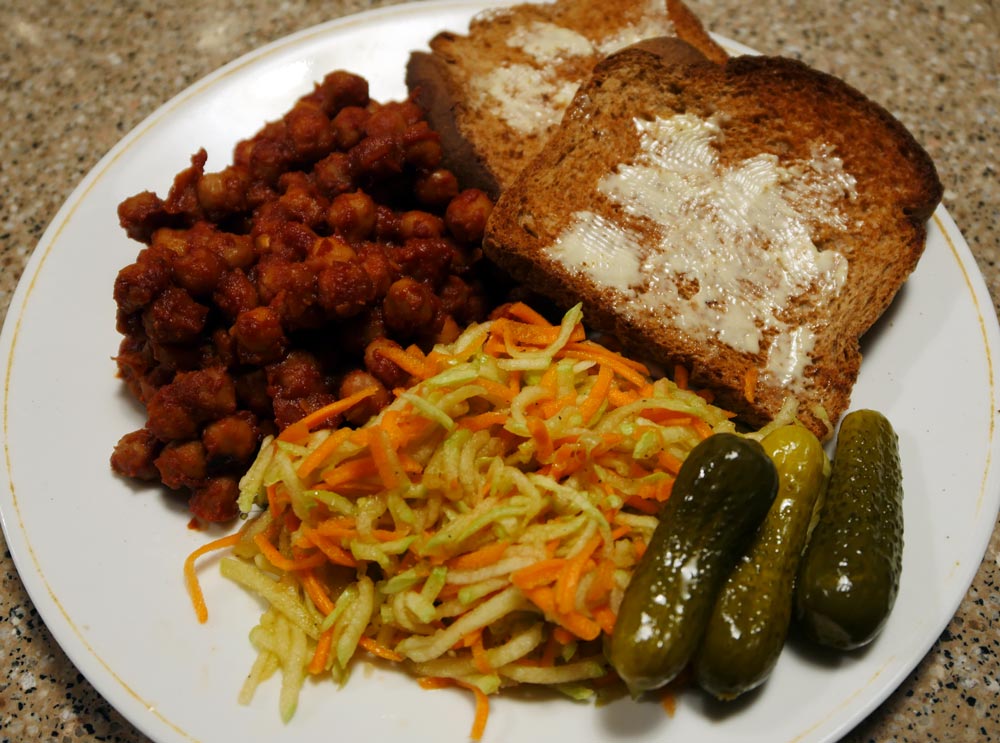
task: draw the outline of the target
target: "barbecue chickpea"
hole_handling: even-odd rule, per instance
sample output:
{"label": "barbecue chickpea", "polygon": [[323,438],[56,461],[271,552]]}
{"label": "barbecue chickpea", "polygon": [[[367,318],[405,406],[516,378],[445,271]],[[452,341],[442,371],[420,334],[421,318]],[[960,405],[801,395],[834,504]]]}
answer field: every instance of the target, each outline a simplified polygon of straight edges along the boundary
{"label": "barbecue chickpea", "polygon": [[237,501],[239,494],[238,480],[233,476],[210,477],[192,489],[192,495],[189,501],[189,508],[194,515],[208,522],[224,522],[235,518],[238,514]]}
{"label": "barbecue chickpea", "polygon": [[285,117],[286,127],[291,145],[298,157],[305,160],[315,160],[327,154],[334,145],[334,138],[329,119],[322,109],[317,105],[303,102],[295,106]]}
{"label": "barbecue chickpea", "polygon": [[431,129],[426,121],[419,121],[408,128],[403,134],[403,143],[404,157],[407,163],[416,168],[423,170],[430,170],[438,167],[442,158],[442,150],[439,135]]}
{"label": "barbecue chickpea", "polygon": [[331,196],[355,189],[354,170],[349,156],[343,152],[333,152],[315,165],[313,171],[317,184]]}
{"label": "barbecue chickpea", "polygon": [[205,450],[200,441],[196,440],[181,442],[172,442],[166,445],[154,462],[164,485],[172,489],[196,486],[205,478],[207,470]]}
{"label": "barbecue chickpea", "polygon": [[386,104],[372,112],[365,123],[365,134],[370,137],[398,138],[406,131],[408,124],[403,112],[397,108]]}
{"label": "barbecue chickpea", "polygon": [[346,241],[337,235],[316,239],[310,249],[307,259],[311,269],[317,272],[321,271],[323,267],[340,262],[349,261],[357,258],[357,254],[353,247]]}
{"label": "barbecue chickpea", "polygon": [[459,194],[458,180],[450,170],[438,168],[418,177],[414,187],[417,199],[423,204],[429,207],[445,206]]}
{"label": "barbecue chickpea", "polygon": [[353,147],[366,136],[366,123],[370,113],[364,108],[350,106],[340,110],[332,120],[331,127],[335,143],[341,150],[347,150]]}
{"label": "barbecue chickpea", "polygon": [[445,221],[451,234],[458,240],[468,243],[477,243],[481,241],[485,230],[485,226],[494,204],[485,193],[478,189],[466,189],[457,195],[448,205],[445,215]]}
{"label": "barbecue chickpea", "polygon": [[197,198],[200,206],[207,214],[213,217],[219,217],[243,211],[247,209],[246,195],[249,184],[249,175],[244,167],[232,166],[218,172],[203,174],[198,180],[196,187]]}
{"label": "barbecue chickpea", "polygon": [[111,465],[117,471],[140,480],[156,480],[159,474],[154,461],[164,445],[147,429],[143,428],[124,435],[116,445],[111,458]]}
{"label": "barbecue chickpea", "polygon": [[203,296],[212,292],[216,287],[227,266],[222,257],[204,245],[193,245],[175,258],[173,262],[173,273],[175,281],[193,296]]}
{"label": "barbecue chickpea", "polygon": [[349,193],[343,193],[336,196],[331,202],[326,214],[326,218],[330,228],[349,242],[356,242],[369,238],[374,230],[376,221],[376,206],[374,200],[367,194],[359,190]]}
{"label": "barbecue chickpea", "polygon": [[434,238],[441,237],[445,230],[444,220],[428,212],[417,210],[411,210],[400,215],[397,231],[398,239],[405,241],[410,238]]}
{"label": "barbecue chickpea", "polygon": [[371,374],[362,370],[353,370],[346,375],[339,385],[338,392],[339,397],[343,398],[370,388],[376,388],[374,394],[358,403],[345,413],[345,421],[355,425],[361,425],[375,415],[391,402],[391,396],[385,386]]}
{"label": "barbecue chickpea", "polygon": [[287,340],[276,312],[268,307],[258,307],[242,313],[238,316],[231,331],[237,343],[238,356],[243,363],[254,364],[268,363],[280,359],[287,345]]}
{"label": "barbecue chickpea", "polygon": [[169,286],[145,310],[143,316],[143,325],[147,334],[151,339],[164,343],[187,343],[198,337],[204,327],[209,311],[207,307],[195,301],[188,292],[182,288]]}
{"label": "barbecue chickpea", "polygon": [[387,327],[405,336],[415,335],[430,330],[441,302],[426,285],[406,276],[398,280],[391,285],[383,302],[383,308]]}

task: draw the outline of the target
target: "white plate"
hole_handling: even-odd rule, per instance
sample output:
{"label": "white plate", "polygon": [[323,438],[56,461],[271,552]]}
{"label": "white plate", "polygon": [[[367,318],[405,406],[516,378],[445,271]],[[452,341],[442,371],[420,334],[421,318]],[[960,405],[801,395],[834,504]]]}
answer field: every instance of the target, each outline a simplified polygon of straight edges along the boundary
{"label": "white plate", "polygon": [[[287,727],[278,720],[276,680],[263,687],[250,707],[239,707],[235,697],[253,656],[246,634],[258,617],[259,604],[207,565],[202,571],[211,616],[207,626],[196,622],[181,580],[181,561],[208,536],[186,528],[187,511],[158,489],[137,488],[111,474],[107,459],[118,436],[141,425],[144,416],[115,375],[116,330],[112,287],[116,272],[138,252],[116,223],[118,201],[145,188],[163,194],[198,146],[208,148],[210,170],[228,164],[233,144],[283,112],[329,70],[343,67],[367,76],[376,99],[401,98],[407,53],[444,27],[461,30],[481,2],[418,3],[346,18],[287,37],[225,67],[170,101],[132,132],[98,164],[59,211],[30,260],[13,299],[1,339],[3,456],[0,472],[0,513],[10,550],[31,597],[61,647],[98,690],[140,729],[157,741],[292,741],[335,735],[342,740],[466,741],[473,713],[471,694],[460,691],[424,691],[402,673],[362,664],[343,690],[326,683],[308,683],[293,721]],[[921,659],[951,618],[980,564],[1000,503],[997,469],[996,395],[998,328],[990,299],[968,248],[947,213],[940,208],[932,220],[927,248],[916,272],[865,344],[865,360],[852,405],[883,410],[899,430],[905,478],[906,549],[899,601],[883,634],[868,650],[830,662],[793,645],[787,648],[770,682],[748,701],[721,708],[694,692],[684,694],[672,719],[657,704],[623,701],[601,708],[559,698],[495,697],[485,741],[644,741],[663,740],[826,741],[841,736],[886,697]]]}

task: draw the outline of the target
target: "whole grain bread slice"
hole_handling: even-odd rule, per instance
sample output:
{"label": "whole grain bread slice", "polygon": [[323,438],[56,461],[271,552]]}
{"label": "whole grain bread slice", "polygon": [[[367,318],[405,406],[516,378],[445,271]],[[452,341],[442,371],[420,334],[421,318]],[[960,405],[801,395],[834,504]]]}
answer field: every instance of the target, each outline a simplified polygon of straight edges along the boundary
{"label": "whole grain bread slice", "polygon": [[926,241],[926,223],[940,200],[942,188],[931,159],[905,128],[885,110],[842,81],[792,60],[775,57],[735,57],[720,65],[632,47],[607,58],[579,90],[558,131],[502,195],[487,224],[485,254],[519,280],[565,307],[582,301],[587,324],[615,335],[637,356],[689,371],[692,384],[715,391],[717,401],[754,426],[772,420],[789,397],[798,403],[798,416],[821,437],[848,406],[861,362],[858,339],[885,310],[918,261]]}
{"label": "whole grain bread slice", "polygon": [[595,0],[556,0],[550,3],[528,3],[487,11],[472,20],[467,35],[444,31],[430,40],[430,52],[413,51],[407,65],[406,82],[417,102],[426,110],[429,123],[443,137],[444,165],[454,172],[465,186],[481,188],[495,198],[516,176],[523,165],[536,155],[557,125],[579,84],[588,78],[595,64],[608,54],[642,39],[678,34],[711,59],[722,61],[728,55],[710,36],[693,13],[679,0],[622,0],[612,3]]}

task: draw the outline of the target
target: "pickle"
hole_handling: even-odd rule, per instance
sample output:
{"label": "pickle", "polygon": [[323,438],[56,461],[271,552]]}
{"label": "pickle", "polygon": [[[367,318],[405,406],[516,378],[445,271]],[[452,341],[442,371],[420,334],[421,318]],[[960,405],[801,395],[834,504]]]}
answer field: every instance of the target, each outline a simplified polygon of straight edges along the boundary
{"label": "pickle", "polygon": [[699,644],[709,614],[722,583],[750,541],[774,499],[778,483],[774,464],[757,442],[732,434],[714,434],[695,447],[684,461],[673,486],[672,495],[661,510],[660,521],[626,589],[606,652],[609,661],[634,695],[666,685],[687,665]]}
{"label": "pickle", "polygon": [[760,685],[770,674],[783,648],[791,619],[795,575],[830,473],[830,463],[820,441],[802,426],[785,426],[770,433],[762,441],[763,449],[775,463],[779,482],[778,494],[746,553],[729,575],[716,601],[695,662],[695,673],[699,686],[720,699],[732,699]]}
{"label": "pickle", "polygon": [[806,635],[823,645],[839,649],[852,649],[869,643],[883,627],[895,602],[901,571],[903,542],[902,478],[897,436],[888,420],[877,411],[859,410],[846,416],[841,424],[825,504],[800,566],[796,585],[796,614]]}

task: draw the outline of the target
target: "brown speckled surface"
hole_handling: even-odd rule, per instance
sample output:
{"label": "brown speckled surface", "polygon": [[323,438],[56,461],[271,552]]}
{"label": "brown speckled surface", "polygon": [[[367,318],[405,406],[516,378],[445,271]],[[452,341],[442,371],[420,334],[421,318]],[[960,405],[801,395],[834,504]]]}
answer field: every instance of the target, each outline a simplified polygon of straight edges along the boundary
{"label": "brown speckled surface", "polygon": [[[268,41],[339,15],[387,3],[352,0],[305,1],[227,0],[169,3],[62,0],[42,3],[4,1],[0,3],[0,255],[0,320],[36,241],[75,185],[115,142],[163,102],[215,68]],[[945,204],[970,244],[995,300],[1000,299],[1000,179],[996,176],[1000,154],[1000,83],[996,51],[1000,30],[1000,10],[993,2],[828,2],[689,0],[710,29],[765,52],[797,57],[850,81],[899,116],[935,158],[945,189]],[[948,629],[902,686],[846,739],[852,741],[1000,741],[1000,559],[1000,538],[996,531],[980,570]],[[53,641],[20,582],[4,542],[0,538],[0,741],[139,741],[146,740],[89,686]]]}

